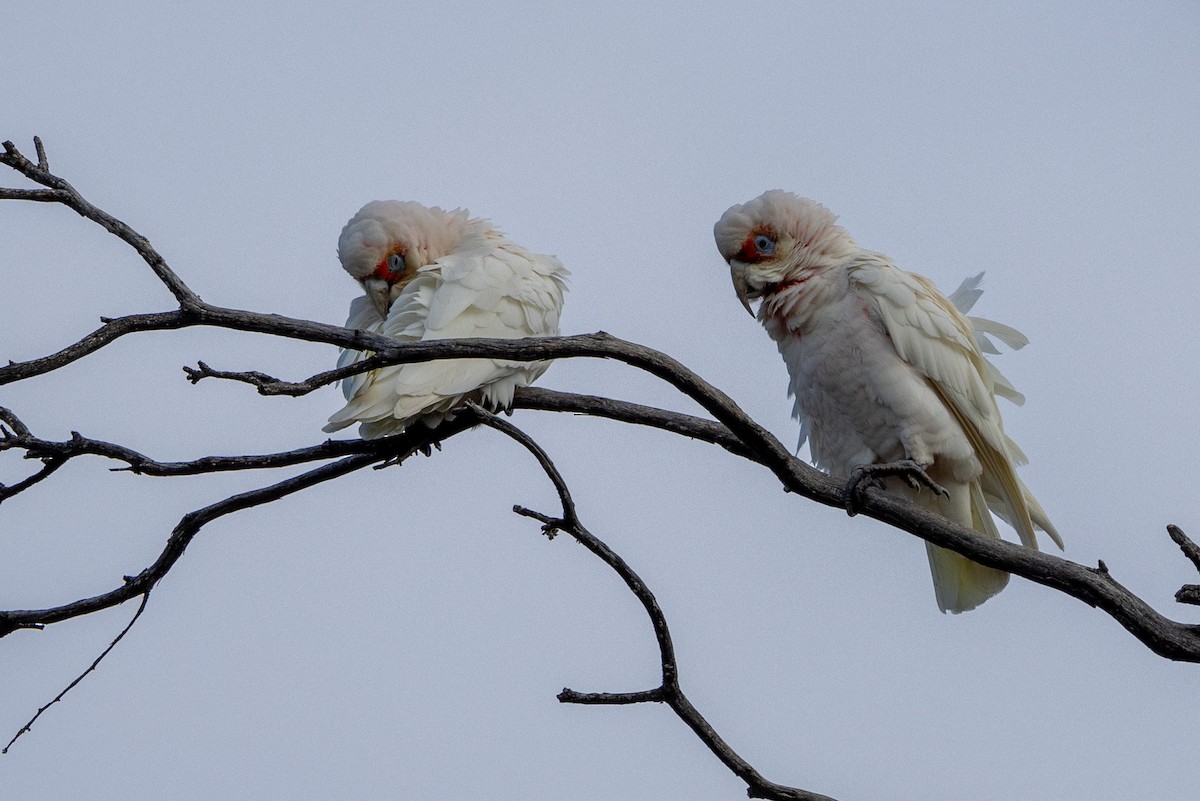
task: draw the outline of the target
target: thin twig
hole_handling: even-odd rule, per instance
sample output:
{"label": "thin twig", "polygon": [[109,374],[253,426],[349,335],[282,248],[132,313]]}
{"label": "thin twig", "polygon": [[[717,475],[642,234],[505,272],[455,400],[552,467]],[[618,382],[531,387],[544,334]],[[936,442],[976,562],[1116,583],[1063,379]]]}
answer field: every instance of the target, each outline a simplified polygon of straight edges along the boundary
{"label": "thin twig", "polygon": [[103,594],[44,609],[0,611],[0,638],[18,629],[54,623],[88,614],[117,605],[149,590],[168,573],[200,530],[209,523],[233,513],[276,501],[320,483],[335,479],[376,463],[393,463],[470,428],[479,422],[472,412],[464,412],[432,429],[422,426],[413,426],[400,435],[370,441],[372,448],[268,486],[234,495],[184,515],[173,530],[158,558],[135,576],[126,578],[120,587]]}
{"label": "thin twig", "polygon": [[60,468],[68,460],[64,458],[48,458],[37,472],[12,485],[0,484],[0,503],[20,493],[47,478]]}
{"label": "thin twig", "polygon": [[[55,470],[63,461],[80,456],[97,456],[122,462],[126,465],[115,470],[156,477],[198,475],[219,472],[278,468],[365,452],[378,452],[379,441],[349,440],[330,440],[318,445],[280,453],[248,455],[207,456],[185,461],[162,461],[121,445],[84,436],[76,432],[66,441],[52,441],[35,436],[11,409],[0,407],[0,423],[9,425],[13,433],[0,438],[0,451],[15,449],[26,451],[27,457],[55,461]],[[710,420],[639,404],[595,396],[574,394],[533,387],[523,387],[516,390],[513,408],[582,414],[654,428],[716,445],[751,461],[757,461],[752,453],[723,426]],[[0,500],[6,497],[0,487]],[[18,484],[10,488],[15,495]]]}
{"label": "thin twig", "polygon": [[3,143],[4,152],[0,154],[0,161],[33,181],[63,194],[57,201],[96,223],[131,246],[143,259],[176,299],[183,308],[200,302],[200,298],[174,273],[160,254],[150,245],[149,241],[123,222],[90,203],[68,182],[50,172],[44,148],[40,139],[34,139],[38,160],[36,165],[23,156],[10,140]]}
{"label": "thin twig", "polygon": [[[359,453],[390,453],[390,447],[383,440],[328,440],[317,445],[278,453],[250,455],[207,456],[185,461],[159,461],[122,445],[86,437],[74,431],[68,441],[52,441],[36,437],[21,423],[22,432],[0,437],[0,452],[7,450],[25,450],[27,458],[43,459],[55,469],[69,459],[84,456],[97,456],[125,463],[125,467],[111,468],[115,471],[156,477],[200,475],[221,472],[283,468],[310,462],[331,459]],[[11,424],[20,422],[13,411],[0,406],[0,418]],[[40,474],[22,483],[45,477]],[[0,487],[0,500],[5,499],[4,490]],[[12,495],[20,484],[9,488]]]}
{"label": "thin twig", "polygon": [[114,590],[59,606],[36,610],[15,610],[0,612],[0,636],[5,636],[18,629],[58,622],[109,608],[151,590],[158,581],[169,572],[198,532],[209,522],[231,513],[274,501],[318,483],[336,478],[370,464],[378,458],[374,453],[354,456],[321,467],[270,486],[235,495],[183,516],[172,532],[161,554],[152,564]]}
{"label": "thin twig", "polygon": [[22,362],[13,362],[0,368],[0,385],[23,380],[59,369],[100,349],[128,334],[145,332],[173,330],[198,324],[193,316],[181,310],[146,314],[137,314],[106,320],[102,326],[78,341],[52,354]]}
{"label": "thin twig", "polygon": [[16,741],[24,734],[30,731],[34,723],[52,706],[61,701],[64,696],[84,679],[87,675],[96,670],[99,664],[127,634],[140,617],[145,609],[150,596],[150,591],[146,590],[142,595],[142,599],[134,615],[122,630],[93,662],[90,666],[72,681],[52,700],[38,709],[29,721],[21,727],[4,748],[0,751],[0,755],[5,755]]}

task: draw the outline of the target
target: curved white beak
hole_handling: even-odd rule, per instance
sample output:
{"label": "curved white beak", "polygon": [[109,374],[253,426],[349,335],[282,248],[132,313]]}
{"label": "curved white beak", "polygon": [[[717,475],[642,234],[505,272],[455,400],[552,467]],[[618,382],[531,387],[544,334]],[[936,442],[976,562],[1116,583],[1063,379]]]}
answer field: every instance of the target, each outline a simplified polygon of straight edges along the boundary
{"label": "curved white beak", "polygon": [[391,294],[393,285],[384,279],[373,277],[368,277],[362,283],[367,296],[378,312],[381,318],[386,319],[392,300]]}
{"label": "curved white beak", "polygon": [[747,279],[745,275],[746,265],[738,262],[730,262],[731,273],[731,277],[735,292],[739,300],[748,313],[754,318],[755,312],[751,309],[749,301],[750,295],[750,288]]}

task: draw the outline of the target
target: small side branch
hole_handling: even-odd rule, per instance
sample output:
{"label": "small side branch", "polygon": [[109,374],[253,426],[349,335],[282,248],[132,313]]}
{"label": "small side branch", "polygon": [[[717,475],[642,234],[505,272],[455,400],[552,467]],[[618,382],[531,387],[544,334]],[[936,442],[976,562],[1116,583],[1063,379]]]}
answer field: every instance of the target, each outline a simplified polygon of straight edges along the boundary
{"label": "small side branch", "polygon": [[[1200,572],[1200,547],[1187,536],[1178,526],[1168,524],[1167,529],[1170,537],[1180,548],[1183,553]],[[1175,600],[1180,603],[1196,605],[1200,605],[1200,585],[1192,584],[1186,584],[1175,594]]]}
{"label": "small side branch", "polygon": [[20,493],[47,478],[60,468],[68,460],[64,458],[48,458],[37,472],[12,485],[0,484],[0,503]]}
{"label": "small side branch", "polygon": [[3,142],[0,163],[7,165],[30,180],[56,192],[51,202],[58,202],[72,209],[82,216],[96,223],[131,246],[143,259],[180,304],[184,308],[201,302],[199,297],[174,273],[160,254],[151,246],[149,241],[123,222],[90,203],[67,181],[51,173],[43,143],[36,136],[34,142],[38,162],[34,163],[21,154],[11,140]]}
{"label": "small side branch", "polygon": [[234,495],[184,515],[175,527],[156,561],[133,577],[126,577],[122,586],[103,594],[44,609],[0,611],[0,638],[20,629],[34,628],[81,616],[114,606],[150,591],[170,570],[182,555],[194,537],[209,523],[236,512],[273,502],[318,484],[338,478],[373,464],[396,465],[412,454],[425,451],[442,441],[456,435],[479,423],[473,413],[465,412],[433,429],[415,425],[401,435],[368,441],[366,450],[268,486]]}
{"label": "small side branch", "polygon": [[173,530],[162,552],[155,562],[133,577],[127,577],[122,586],[105,593],[59,606],[35,610],[14,610],[0,612],[0,638],[16,630],[55,623],[116,606],[134,597],[148,593],[173,567],[197,533],[208,523],[232,513],[274,501],[316,484],[342,476],[368,465],[379,459],[375,454],[353,456],[313,470],[270,486],[235,495],[185,515]]}
{"label": "small side branch", "polygon": [[764,777],[724,740],[687,698],[680,684],[678,667],[669,629],[665,616],[653,593],[637,573],[614,551],[585,527],[579,519],[575,503],[566,483],[547,453],[530,437],[514,425],[487,412],[477,406],[472,406],[482,423],[513,439],[533,455],[555,488],[562,505],[562,517],[555,518],[518,506],[513,511],[542,521],[545,534],[558,529],[569,534],[615,572],[641,603],[651,621],[659,647],[662,682],[660,687],[644,691],[624,693],[581,693],[566,687],[557,695],[559,702],[600,705],[623,705],[637,703],[666,703],[724,765],[747,784],[748,796],[755,798],[796,801],[834,801],[827,796],[771,782]]}
{"label": "small side branch", "polygon": [[194,316],[181,310],[167,312],[138,314],[103,320],[102,326],[78,341],[52,354],[22,362],[12,362],[0,368],[0,385],[16,382],[56,370],[95,352],[128,334],[154,331],[173,330],[199,324]]}
{"label": "small side branch", "polygon": [[49,174],[49,164],[44,145],[40,137],[35,135],[33,139],[35,150],[38,160],[37,166],[40,171]]}
{"label": "small side branch", "polygon": [[183,367],[189,382],[196,384],[207,378],[227,380],[248,384],[256,388],[260,395],[269,396],[285,396],[298,397],[306,395],[320,388],[331,385],[342,379],[373,369],[384,364],[384,360],[380,359],[367,358],[348,366],[319,373],[307,379],[295,382],[279,379],[259,371],[226,371],[213,369],[201,360],[196,367]]}
{"label": "small side branch", "polygon": [[24,450],[26,459],[43,459],[45,466],[36,475],[8,488],[0,487],[0,501],[44,478],[68,460],[83,456],[96,456],[124,463],[124,467],[111,469],[154,477],[185,476],[245,470],[272,469],[366,453],[389,455],[394,451],[389,440],[329,440],[317,445],[280,453],[219,456],[207,456],[185,461],[160,461],[119,444],[93,439],[73,431],[70,439],[63,441],[46,440],[32,434],[12,410],[0,406],[0,422],[7,424],[11,431],[0,425],[0,452],[8,450]]}
{"label": "small side branch", "polygon": [[95,660],[78,676],[48,703],[38,709],[28,722],[22,726],[0,752],[0,755],[6,755],[14,743],[24,734],[30,731],[35,722],[52,706],[61,701],[63,697],[82,681],[87,675],[96,670],[101,661],[109,654],[131,629],[143,613],[149,600],[150,592],[146,591],[142,596],[142,600],[130,621]]}
{"label": "small side branch", "polygon": [[1199,572],[1200,570],[1200,547],[1194,542],[1177,526],[1170,524],[1167,527],[1168,534],[1171,538],[1180,548],[1183,553],[1192,563]]}
{"label": "small side branch", "polygon": [[584,705],[618,705],[653,702],[659,703],[668,701],[665,690],[661,686],[652,690],[622,693],[608,693],[604,692],[590,693],[579,692],[565,687],[556,697],[559,702]]}
{"label": "small side branch", "polygon": [[1175,600],[1180,603],[1195,605],[1200,605],[1200,585],[1189,584],[1184,586],[1176,592]]}

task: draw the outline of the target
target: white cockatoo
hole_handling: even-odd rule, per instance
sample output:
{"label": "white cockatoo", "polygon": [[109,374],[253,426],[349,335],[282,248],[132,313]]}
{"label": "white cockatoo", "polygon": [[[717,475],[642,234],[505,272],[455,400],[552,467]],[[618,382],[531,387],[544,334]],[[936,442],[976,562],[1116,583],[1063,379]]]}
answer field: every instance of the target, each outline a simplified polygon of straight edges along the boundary
{"label": "white cockatoo", "polygon": [[[1014,472],[1027,459],[1004,431],[996,395],[1021,403],[1024,399],[984,356],[983,349],[996,353],[986,333],[1018,348],[1028,341],[1013,328],[965,315],[979,295],[979,277],[968,279],[950,301],[926,278],[897,268],[887,256],[861,248],[821,204],[775,189],[725,212],[713,229],[717,247],[729,265],[736,294],[749,312],[749,300],[761,300],[757,317],[777,344],[789,372],[795,415],[801,422],[801,445],[807,439],[815,465],[834,476],[848,478],[857,466],[914,461],[949,494],[916,489],[895,477],[885,480],[885,488],[982,534],[1000,537],[990,510],[1013,526],[1025,546],[1037,549],[1036,527],[1046,532],[1061,549],[1063,543],[1042,508]],[[927,543],[937,602],[942,612],[971,610],[1005,587],[1009,575]]]}
{"label": "white cockatoo", "polygon": [[[365,294],[352,301],[347,327],[367,330],[403,341],[480,337],[517,338],[557,335],[568,272],[555,257],[531,253],[508,239],[486,220],[471,218],[466,210],[449,211],[406,201],[374,201],[365,205],[344,227],[338,241],[338,257],[344,269],[361,284]],[[442,360],[385,367],[345,379],[341,384],[348,403],[330,418],[324,430],[330,433],[360,421],[363,438],[374,438],[402,432],[415,419],[434,425],[470,399],[496,410],[510,407],[516,387],[531,385],[547,368],[549,363],[478,359]],[[343,350],[338,363],[342,367],[367,357],[359,351]]]}

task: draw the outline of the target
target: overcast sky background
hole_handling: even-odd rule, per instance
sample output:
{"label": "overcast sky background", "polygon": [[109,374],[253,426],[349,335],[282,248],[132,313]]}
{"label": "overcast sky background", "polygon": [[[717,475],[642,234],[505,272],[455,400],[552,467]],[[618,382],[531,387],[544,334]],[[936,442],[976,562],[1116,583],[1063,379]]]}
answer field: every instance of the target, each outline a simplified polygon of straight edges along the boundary
{"label": "overcast sky background", "polygon": [[[1200,536],[1196,431],[1200,143],[1200,7],[1195,2],[958,4],[814,3],[45,3],[16,2],[0,32],[0,134],[33,156],[32,135],[44,137],[54,171],[146,236],[198,293],[211,302],[341,324],[357,288],[335,262],[337,232],[365,201],[387,197],[471,209],[535,251],[557,254],[573,273],[563,332],[607,331],[667,351],[712,381],[787,443],[796,438],[784,367],[767,335],[739,308],[710,231],[727,206],[779,187],[821,200],[859,241],[952,290],[965,275],[988,271],[978,313],[1023,329],[1033,344],[998,361],[1029,402],[1003,408],[1008,430],[1032,458],[1022,473],[1066,539],[1068,558],[1090,565],[1102,557],[1119,580],[1176,619],[1200,620],[1171,596],[1196,576],[1163,531],[1169,521]],[[155,593],[141,621],[103,665],[0,759],[0,796],[47,799],[737,799],[745,790],[665,707],[563,707],[559,689],[630,691],[657,685],[657,649],[641,609],[612,573],[566,537],[548,543],[510,505],[555,510],[553,494],[531,458],[495,431],[460,435],[433,458],[351,477],[208,526]],[[769,778],[843,799],[1116,799],[1194,796],[1200,671],[1155,657],[1106,616],[1022,579],[977,611],[954,618],[937,613],[922,543],[906,534],[784,494],[769,474],[708,446],[600,421],[522,411],[511,418],[546,446],[573,488],[583,520],[648,580],[672,623],[685,691],[730,744]],[[196,362],[299,378],[333,365],[335,349],[213,330],[132,336],[57,373],[0,390],[0,400],[46,438],[77,431],[173,459],[314,445],[341,396],[332,388],[302,399],[261,398],[242,384],[185,382],[180,366]],[[248,474],[166,480],[111,473],[103,460],[76,460],[0,513],[0,608],[39,608],[106,591],[150,563],[183,513],[281,476]],[[54,351],[97,327],[99,316],[170,309],[170,297],[128,247],[63,207],[0,203],[0,359],[24,360]],[[6,739],[97,656],[135,610],[130,606],[0,641],[0,741]],[[670,388],[620,365],[578,360],[554,366],[541,384],[693,411]],[[0,481],[17,481],[31,466],[3,457]]]}

